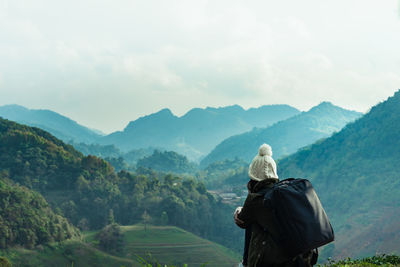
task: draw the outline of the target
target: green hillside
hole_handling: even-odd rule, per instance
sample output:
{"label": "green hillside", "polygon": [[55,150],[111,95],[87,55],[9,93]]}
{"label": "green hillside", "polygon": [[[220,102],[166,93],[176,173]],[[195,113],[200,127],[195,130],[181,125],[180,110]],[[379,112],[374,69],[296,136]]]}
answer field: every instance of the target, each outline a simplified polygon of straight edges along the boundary
{"label": "green hillside", "polygon": [[59,244],[53,243],[34,250],[29,250],[16,248],[1,252],[0,255],[6,256],[13,264],[13,266],[73,266],[77,267],[84,266],[96,266],[100,267],[117,266],[140,266],[141,258],[150,264],[156,262],[164,264],[182,266],[185,262],[190,267],[200,266],[205,263],[211,267],[232,267],[240,261],[240,255],[236,254],[229,250],[217,244],[201,238],[179,228],[170,226],[147,226],[145,231],[143,225],[133,225],[131,226],[121,226],[123,238],[123,250],[119,253],[113,255],[99,249],[97,244],[96,237],[98,231],[86,232],[84,241],[70,240]]}
{"label": "green hillside", "polygon": [[197,175],[206,185],[208,189],[220,189],[229,192],[233,185],[234,186],[240,188],[239,190],[243,190],[249,179],[248,174],[248,163],[243,160],[237,158],[231,160],[227,159],[222,161],[219,161],[212,163],[206,168],[202,170],[199,170]]}
{"label": "green hillside", "polygon": [[372,108],[369,113],[353,123],[349,124],[341,131],[329,138],[303,149],[297,153],[278,162],[278,171],[281,177],[307,177],[312,181],[331,220],[336,233],[336,242],[326,249],[335,257],[371,256],[377,253],[400,253],[400,148],[400,90],[394,96]]}
{"label": "green hillside", "polygon": [[152,147],[136,149],[131,150],[128,152],[123,152],[117,148],[113,145],[109,145],[89,144],[84,143],[68,142],[70,144],[77,150],[86,155],[93,155],[104,159],[111,163],[117,171],[121,170],[134,169],[138,160],[148,156],[152,155],[156,148]]}
{"label": "green hillside", "polygon": [[172,264],[181,265],[186,262],[189,266],[199,266],[207,262],[207,266],[232,266],[240,261],[241,256],[217,244],[201,238],[188,232],[176,227],[166,226],[147,226],[146,232],[143,225],[136,225],[132,226],[121,226],[125,244],[123,252],[124,257],[128,257],[132,259],[136,259],[135,253],[149,262],[156,260],[160,263],[165,264]]}
{"label": "green hillside", "polygon": [[194,173],[197,169],[197,165],[191,162],[184,156],[172,151],[163,151],[155,150],[152,155],[143,158],[138,160],[137,167],[151,168],[158,171],[178,173]]}
{"label": "green hillside", "polygon": [[84,242],[75,240],[71,240],[58,244],[59,243],[54,243],[39,247],[33,250],[18,248],[14,248],[2,251],[0,251],[0,255],[4,256],[11,262],[13,267],[41,267],[64,266],[87,267],[96,266],[103,267],[114,266],[118,267],[123,266],[129,266],[139,267],[138,262],[123,258],[108,254]]}
{"label": "green hillside", "polygon": [[391,267],[400,266],[400,257],[396,255],[392,255],[380,254],[369,257],[358,259],[354,259],[348,258],[344,260],[340,260],[336,261],[334,260],[330,260],[326,263],[321,266],[326,267],[379,267],[377,266]]}
{"label": "green hillside", "polygon": [[283,156],[296,152],[296,150],[304,146],[311,144],[319,139],[327,137],[334,132],[339,130],[349,122],[353,121],[361,115],[360,113],[343,109],[328,102],[324,102],[319,105],[307,111],[276,123],[270,127],[256,128],[248,132],[225,139],[212,150],[201,162],[201,166],[205,167],[214,162],[226,159],[232,159],[236,157],[244,160],[250,162],[256,154],[260,145],[264,143],[270,144],[273,150],[274,156],[277,159]]}
{"label": "green hillside", "polygon": [[94,156],[85,156],[48,133],[42,130],[22,125],[0,118],[0,170],[9,180],[41,193],[46,200],[57,213],[63,215],[74,225],[82,230],[95,229],[100,229],[109,223],[111,214],[116,223],[124,225],[135,224],[141,222],[144,213],[148,213],[150,223],[161,225],[174,225],[237,250],[241,249],[243,236],[242,231],[233,223],[231,214],[234,208],[223,203],[217,198],[207,192],[204,184],[193,179],[186,179],[172,175],[167,175],[144,169],[137,173],[123,171],[116,173],[110,164],[103,160]]}
{"label": "green hillside", "polygon": [[29,248],[34,248],[35,246],[44,244],[48,242],[61,241],[71,238],[80,236],[79,230],[73,226],[63,217],[53,212],[44,198],[38,193],[28,189],[28,188],[12,184],[4,175],[0,173],[0,249],[3,249],[15,246],[19,246]]}

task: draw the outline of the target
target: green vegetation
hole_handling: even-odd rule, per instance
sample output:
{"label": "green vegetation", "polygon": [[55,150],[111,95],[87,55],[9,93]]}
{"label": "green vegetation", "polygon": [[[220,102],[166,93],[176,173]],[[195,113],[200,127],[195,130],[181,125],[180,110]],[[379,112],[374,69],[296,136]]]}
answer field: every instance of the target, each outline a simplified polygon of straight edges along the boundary
{"label": "green vegetation", "polygon": [[206,166],[213,162],[227,159],[240,158],[250,163],[258,151],[259,146],[264,143],[269,143],[272,147],[275,160],[289,154],[293,153],[302,147],[311,144],[319,139],[327,137],[335,131],[338,131],[348,123],[361,116],[359,112],[349,111],[333,105],[327,102],[324,102],[308,111],[278,122],[271,126],[266,128],[255,128],[251,131],[238,135],[229,137],[216,146],[201,162],[201,166]]}
{"label": "green vegetation", "polygon": [[49,190],[61,189],[65,190],[72,189],[80,171],[81,160],[83,155],[75,150],[72,146],[65,144],[50,134],[42,130],[25,126],[9,121],[0,118],[0,170],[4,173],[8,175],[10,179],[17,183],[36,190],[42,192]]}
{"label": "green vegetation", "polygon": [[229,159],[212,163],[204,170],[200,170],[196,173],[196,177],[205,184],[208,189],[217,190],[224,192],[233,192],[240,196],[245,189],[246,191],[246,185],[249,180],[248,173],[248,168],[249,164],[243,160],[236,158],[231,160]]}
{"label": "green vegetation", "polygon": [[0,181],[0,249],[2,249],[17,245],[30,248],[49,242],[59,241],[80,236],[79,230],[74,227],[62,216],[54,214],[44,198],[38,193],[21,186],[11,184],[11,182],[6,182],[4,179]]}
{"label": "green vegetation", "polygon": [[171,151],[163,151],[155,150],[151,156],[145,157],[137,161],[137,167],[151,168],[158,171],[178,173],[192,173],[196,171],[197,167],[194,163],[189,162],[189,160],[184,156],[178,154],[178,153]]}
{"label": "green vegetation", "polygon": [[72,145],[75,149],[79,151],[85,155],[92,155],[103,158],[108,158],[106,157],[113,158],[117,158],[122,156],[122,152],[117,148],[113,145],[108,145],[90,144],[82,143],[84,142],[79,143],[72,141],[67,142]]}
{"label": "green vegetation", "polygon": [[363,259],[353,259],[349,258],[344,260],[340,260],[336,261],[329,259],[328,263],[318,266],[335,267],[345,267],[349,266],[366,267],[385,266],[387,267],[396,266],[400,266],[400,257],[395,255],[388,255],[382,254],[384,255],[377,255],[372,257],[368,257]]}
{"label": "green vegetation", "polygon": [[148,262],[152,262],[156,261],[163,264],[172,264],[182,266],[185,262],[189,266],[199,266],[208,262],[208,266],[231,266],[240,260],[240,256],[229,251],[225,248],[209,241],[198,237],[186,231],[175,227],[163,226],[155,226],[147,227],[146,232],[143,225],[135,225],[133,226],[122,226],[121,229],[124,235],[124,255],[133,259],[139,256]]}
{"label": "green vegetation", "polygon": [[82,153],[87,156],[92,155],[103,158],[112,165],[115,169],[117,171],[125,170],[134,171],[138,160],[151,155],[154,151],[156,149],[152,147],[135,149],[129,151],[125,153],[113,145],[88,144],[82,143],[78,143],[71,141],[68,142],[76,149]]}
{"label": "green vegetation", "polygon": [[53,243],[42,246],[32,250],[25,249],[16,247],[1,251],[0,254],[5,255],[12,264],[12,266],[39,267],[66,266],[99,266],[103,267],[114,266],[129,266],[137,267],[141,266],[138,262],[108,254],[94,247],[90,244],[75,240],[71,240],[60,243]]}
{"label": "green vegetation", "polygon": [[1,251],[0,256],[6,257],[16,266],[100,266],[131,266],[135,267],[144,266],[148,264],[160,263],[162,267],[166,264],[171,267],[186,264],[190,267],[195,266],[201,266],[205,263],[211,267],[219,267],[230,266],[239,261],[240,256],[219,245],[194,235],[179,228],[168,226],[148,226],[145,232],[143,224],[128,226],[120,226],[120,232],[124,245],[120,251],[107,251],[102,248],[99,238],[102,231],[91,231],[85,233],[84,242],[77,240],[70,240],[59,243],[51,243],[32,250],[28,250],[20,248],[13,248]]}
{"label": "green vegetation", "polygon": [[0,118],[0,168],[3,175],[12,181],[41,193],[54,210],[66,217],[73,224],[77,226],[82,230],[95,229],[100,229],[108,224],[111,212],[115,222],[123,225],[134,224],[142,222],[142,216],[146,210],[149,216],[148,223],[159,225],[164,224],[177,226],[235,249],[240,250],[242,246],[243,235],[241,230],[235,226],[231,216],[233,208],[222,203],[207,191],[204,184],[193,179],[185,179],[172,175],[165,175],[143,168],[139,168],[136,173],[123,171],[116,173],[110,164],[104,160],[93,156],[85,156],[42,130],[21,125]]}
{"label": "green vegetation", "polygon": [[0,267],[11,267],[11,263],[10,262],[6,257],[1,257],[0,255]]}
{"label": "green vegetation", "polygon": [[120,226],[114,223],[111,224],[106,226],[100,231],[96,234],[96,239],[97,239],[99,243],[99,247],[103,250],[112,254],[115,254],[121,252],[123,248],[123,241]]}

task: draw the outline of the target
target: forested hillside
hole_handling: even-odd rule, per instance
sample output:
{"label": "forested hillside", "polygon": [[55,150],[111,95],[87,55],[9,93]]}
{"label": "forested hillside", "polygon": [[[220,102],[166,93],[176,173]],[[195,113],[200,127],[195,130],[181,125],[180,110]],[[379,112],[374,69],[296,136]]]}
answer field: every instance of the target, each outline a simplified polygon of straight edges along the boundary
{"label": "forested hillside", "polygon": [[212,163],[206,168],[198,171],[197,175],[206,185],[208,189],[216,189],[226,191],[228,192],[233,190],[239,192],[246,189],[246,185],[249,180],[248,171],[249,164],[245,161],[237,158],[232,160],[228,159]]}
{"label": "forested hillside", "polygon": [[336,242],[327,249],[334,256],[360,256],[373,255],[377,252],[383,253],[400,252],[400,191],[400,90],[394,96],[372,108],[369,113],[353,123],[346,126],[342,131],[323,141],[312,145],[278,162],[278,171],[281,177],[306,177],[310,179],[316,188],[336,231]]}
{"label": "forested hillside", "polygon": [[155,150],[152,155],[143,158],[137,161],[137,168],[143,167],[147,168],[151,168],[158,171],[177,173],[194,173],[197,169],[197,165],[193,163],[189,162],[189,160],[184,156],[172,151],[163,151]]}
{"label": "forested hillside", "polygon": [[157,149],[162,150],[154,147],[141,148],[139,149],[134,149],[127,152],[123,152],[119,149],[113,145],[88,144],[84,143],[68,142],[70,144],[77,150],[86,155],[93,155],[104,159],[109,158],[122,158],[127,164],[131,165],[135,165],[138,160],[151,155]]}
{"label": "forested hillside", "polygon": [[6,105],[4,106],[0,106],[0,117],[32,126],[35,126],[47,131],[58,138],[66,142],[73,141],[78,142],[93,143],[97,141],[102,135],[97,132],[79,124],[72,120],[55,112],[48,110],[42,110],[30,109],[17,105]]}
{"label": "forested hillside", "polygon": [[191,160],[197,160],[202,156],[210,152],[212,148],[224,139],[230,136],[248,131],[255,127],[265,127],[278,121],[286,119],[299,113],[298,110],[287,105],[277,105],[265,106],[245,110],[238,105],[220,108],[193,109],[181,117],[177,117],[168,109],[164,109],[156,113],[142,117],[129,123],[127,127],[121,132],[115,132],[101,139],[102,144],[113,144],[123,151],[128,151],[132,149],[152,147],[158,147],[162,149],[171,150],[187,156]]}
{"label": "forested hillside", "polygon": [[84,143],[68,142],[70,144],[76,149],[85,155],[93,155],[104,159],[110,163],[114,167],[116,171],[125,170],[134,170],[136,167],[137,161],[145,157],[152,155],[156,149],[152,147],[135,149],[131,150],[127,152],[123,152],[119,149],[113,145],[88,144]]}
{"label": "forested hillside", "polygon": [[7,175],[3,171],[0,176],[0,250],[18,245],[27,248],[33,248],[39,245],[49,242],[59,241],[80,236],[80,232],[63,217],[54,213],[49,206],[43,197],[38,193],[21,186],[13,185],[11,181],[7,181]]}
{"label": "forested hillside", "polygon": [[328,102],[324,102],[308,111],[279,122],[267,128],[256,128],[251,131],[238,135],[230,137],[219,144],[201,161],[201,166],[205,167],[213,162],[228,159],[232,159],[236,157],[244,160],[250,162],[256,154],[260,145],[264,143],[269,143],[272,147],[275,160],[289,154],[294,153],[297,149],[310,144],[321,138],[327,137],[336,131],[339,131],[343,126],[361,116],[361,113],[347,110],[335,106]]}
{"label": "forested hillside", "polygon": [[58,210],[74,224],[83,230],[101,228],[112,221],[125,225],[141,222],[146,212],[149,223],[175,225],[199,235],[216,241],[233,248],[239,248],[243,244],[237,240],[243,237],[241,232],[233,223],[231,215],[232,207],[226,205],[207,192],[204,184],[188,179],[184,179],[171,175],[162,175],[150,170],[142,169],[141,173],[131,173],[124,171],[116,173],[110,164],[103,160],[94,156],[85,156],[57,139],[43,130],[22,125],[0,118],[0,170],[11,180],[41,193],[54,209]]}

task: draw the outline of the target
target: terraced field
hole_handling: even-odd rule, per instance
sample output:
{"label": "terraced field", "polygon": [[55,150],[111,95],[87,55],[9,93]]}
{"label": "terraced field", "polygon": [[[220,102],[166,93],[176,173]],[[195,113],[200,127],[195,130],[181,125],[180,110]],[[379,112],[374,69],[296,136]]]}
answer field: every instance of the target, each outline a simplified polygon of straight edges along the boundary
{"label": "terraced field", "polygon": [[164,265],[181,267],[184,263],[189,267],[196,267],[204,265],[208,267],[229,267],[236,266],[241,257],[237,254],[220,245],[201,238],[193,234],[176,227],[168,226],[147,226],[145,231],[144,225],[134,225],[130,226],[121,226],[121,230],[123,235],[124,243],[122,252],[117,255],[112,255],[97,248],[95,237],[97,233],[97,231],[85,232],[83,240],[70,240],[60,243],[54,243],[39,247],[34,250],[29,250],[21,248],[14,248],[6,250],[0,250],[0,256],[4,256],[12,262],[13,266],[30,266],[34,267],[45,266],[59,266],[88,267],[92,266],[101,267],[142,267],[141,258],[148,263],[159,263]]}
{"label": "terraced field", "polygon": [[122,229],[125,243],[124,252],[126,258],[137,259],[138,255],[149,262],[157,262],[163,264],[172,264],[180,266],[186,263],[189,267],[194,266],[200,266],[206,264],[206,266],[236,266],[240,259],[240,256],[219,245],[194,235],[179,228],[167,226],[151,226],[145,231],[143,225],[135,225],[133,226],[123,226]]}

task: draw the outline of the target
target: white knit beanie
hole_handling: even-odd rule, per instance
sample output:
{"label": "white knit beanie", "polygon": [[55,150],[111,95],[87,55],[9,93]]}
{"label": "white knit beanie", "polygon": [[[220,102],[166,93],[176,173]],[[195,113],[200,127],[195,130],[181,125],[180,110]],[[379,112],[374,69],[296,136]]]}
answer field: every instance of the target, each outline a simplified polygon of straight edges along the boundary
{"label": "white knit beanie", "polygon": [[272,150],[270,146],[266,144],[260,146],[258,155],[255,156],[252,162],[249,167],[249,172],[248,172],[250,179],[257,181],[261,181],[267,179],[271,179],[278,180],[277,169],[276,164],[272,157]]}

